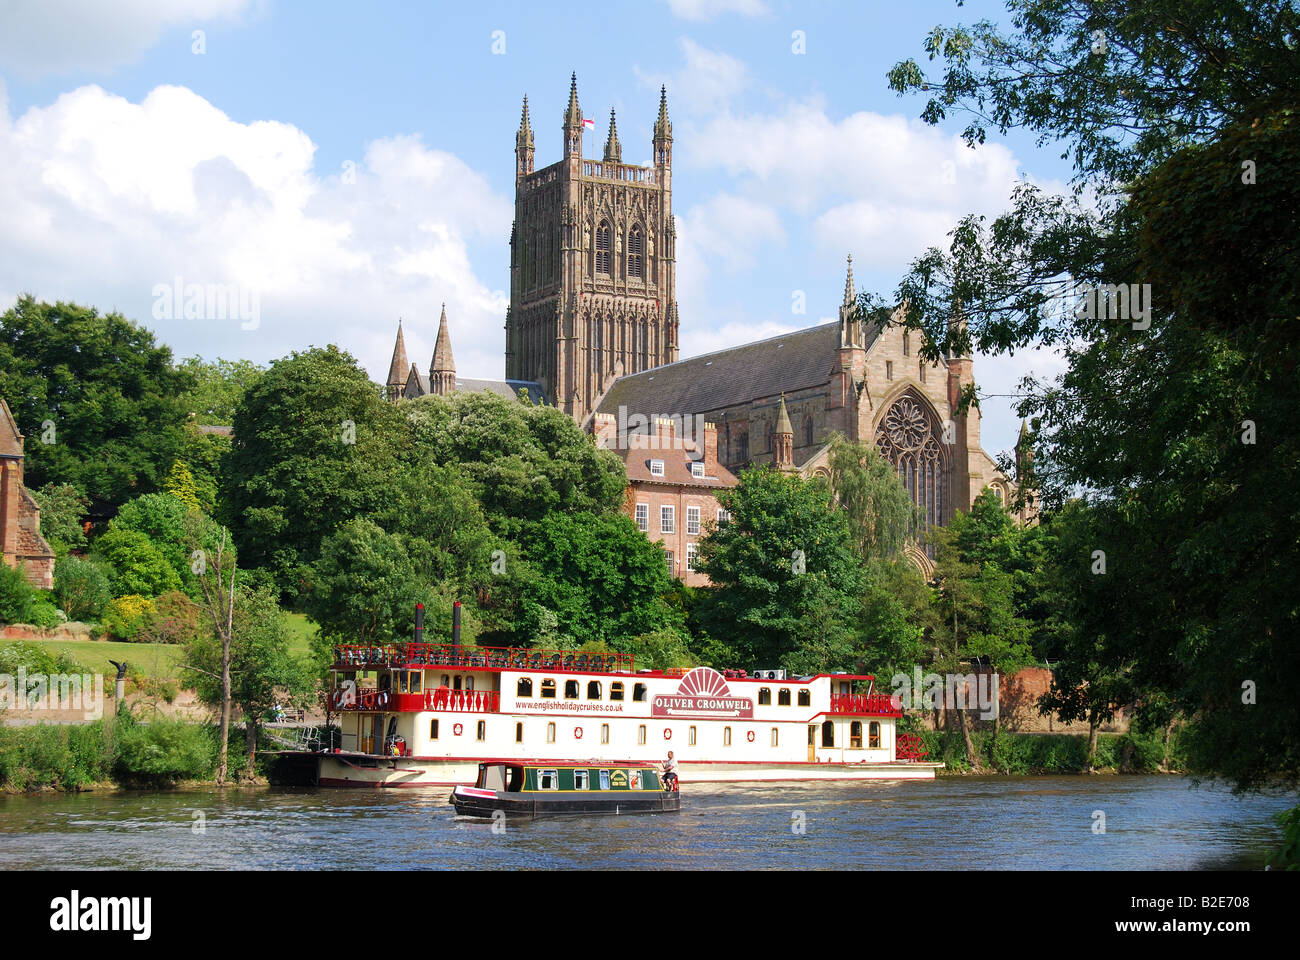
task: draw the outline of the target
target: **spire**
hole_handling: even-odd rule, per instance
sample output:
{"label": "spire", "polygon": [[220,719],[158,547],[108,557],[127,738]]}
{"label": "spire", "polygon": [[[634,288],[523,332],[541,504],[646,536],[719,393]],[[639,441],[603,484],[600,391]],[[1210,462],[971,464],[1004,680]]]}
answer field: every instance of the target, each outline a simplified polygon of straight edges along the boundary
{"label": "spire", "polygon": [[517,178],[521,178],[533,172],[534,154],[534,138],[530,123],[526,94],[523,99],[521,122],[516,138]]}
{"label": "spire", "polygon": [[856,300],[856,294],[852,266],[852,257],[850,253],[847,258],[847,272],[845,286],[843,305],[847,307],[853,306]]}
{"label": "spire", "polygon": [[864,346],[862,330],[862,325],[859,321],[859,314],[852,268],[852,258],[849,254],[843,301],[839,309],[840,325],[840,348],[859,348]]}
{"label": "spire", "polygon": [[793,429],[788,414],[784,393],[780,395],[780,404],[777,423],[773,433],[780,434],[785,434],[793,436]]}
{"label": "spire", "polygon": [[454,392],[456,375],[454,359],[452,353],[445,306],[443,302],[439,328],[430,373],[430,392],[438,394]]}
{"label": "spire", "polygon": [[621,145],[618,139],[616,127],[615,112],[611,107],[609,135],[605,146],[604,157],[604,162],[621,162]]}
{"label": "spire", "polygon": [[1026,420],[1022,418],[1022,424],[1020,429],[1016,447],[1020,448],[1025,445],[1029,435],[1029,431]]}
{"label": "spire", "polygon": [[654,160],[656,165],[666,167],[671,164],[672,127],[668,117],[666,94],[666,86],[661,86],[661,96],[658,115],[654,128],[653,138]]}
{"label": "spire", "polygon": [[565,157],[581,157],[582,147],[583,117],[578,101],[575,72],[572,76],[569,101],[564,116],[565,146]]}
{"label": "spire", "polygon": [[401,319],[399,325],[387,380],[388,395],[390,400],[395,400],[400,393],[405,383],[408,364]]}

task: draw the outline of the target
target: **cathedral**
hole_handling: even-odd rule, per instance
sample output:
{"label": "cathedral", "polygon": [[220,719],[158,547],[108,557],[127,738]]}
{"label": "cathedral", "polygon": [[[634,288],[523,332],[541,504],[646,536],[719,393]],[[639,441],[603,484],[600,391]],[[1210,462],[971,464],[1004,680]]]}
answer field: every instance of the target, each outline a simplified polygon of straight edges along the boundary
{"label": "cathedral", "polygon": [[[515,218],[510,239],[510,303],[505,322],[505,381],[457,379],[444,307],[429,376],[407,363],[400,325],[387,385],[390,400],[470,388],[556,405],[607,445],[626,452],[628,429],[664,436],[660,425],[670,421],[679,448],[703,451],[707,442],[715,463],[731,478],[747,465],[764,464],[808,475],[827,475],[831,434],[875,444],[899,472],[926,525],[943,525],[988,488],[1010,509],[1016,501],[1016,485],[981,447],[979,408],[958,414],[959,397],[974,382],[971,356],[949,356],[930,363],[919,356],[918,332],[865,320],[858,309],[850,256],[838,320],[686,360],[678,360],[678,311],[675,296],[675,228],[671,202],[673,136],[664,89],[652,133],[652,166],[624,164],[613,110],[601,161],[582,158],[584,120],[574,76],[563,118],[563,159],[539,170],[534,168],[534,135],[525,97],[515,144]],[[1016,508],[1019,522],[1031,522],[1035,512],[1031,498]],[[1018,470],[1030,455],[1023,429],[1016,453]],[[912,557],[924,571],[933,568],[927,552],[917,547]]]}

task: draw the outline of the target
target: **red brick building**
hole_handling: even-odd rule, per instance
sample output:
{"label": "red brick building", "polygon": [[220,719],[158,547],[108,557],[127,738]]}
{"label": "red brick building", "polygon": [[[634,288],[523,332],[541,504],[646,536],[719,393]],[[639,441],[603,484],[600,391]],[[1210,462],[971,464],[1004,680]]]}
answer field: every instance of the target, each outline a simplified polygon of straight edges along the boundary
{"label": "red brick building", "polygon": [[0,398],[0,549],[4,562],[12,568],[24,563],[28,580],[39,589],[53,589],[54,553],[39,531],[39,509],[23,482],[24,440],[5,401]]}
{"label": "red brick building", "polygon": [[624,462],[628,480],[624,510],[648,537],[662,546],[670,573],[690,586],[708,585],[708,578],[694,569],[699,540],[724,516],[716,497],[717,491],[736,486],[737,478],[718,462],[717,430],[713,424],[700,421],[693,430],[690,423],[681,426],[672,418],[659,418],[621,424],[613,415],[597,414],[592,422],[597,442],[618,454]]}

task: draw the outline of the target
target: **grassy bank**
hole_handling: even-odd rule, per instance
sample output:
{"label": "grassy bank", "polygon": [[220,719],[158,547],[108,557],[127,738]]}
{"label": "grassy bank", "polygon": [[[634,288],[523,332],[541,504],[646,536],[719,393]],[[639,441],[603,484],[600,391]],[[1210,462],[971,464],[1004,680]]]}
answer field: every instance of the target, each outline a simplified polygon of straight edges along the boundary
{"label": "grassy bank", "polygon": [[[983,773],[1026,774],[1078,774],[1088,770],[1086,736],[1064,734],[1000,733],[996,738],[989,732],[972,733],[972,739]],[[1182,772],[1185,768],[1176,733],[1171,740],[1167,766],[1162,767],[1165,761],[1165,746],[1161,737],[1129,734],[1099,734],[1094,768],[1100,771],[1120,773]],[[966,758],[964,742],[960,733],[917,729],[929,752],[928,760],[945,762],[947,772],[960,774],[973,772]]]}

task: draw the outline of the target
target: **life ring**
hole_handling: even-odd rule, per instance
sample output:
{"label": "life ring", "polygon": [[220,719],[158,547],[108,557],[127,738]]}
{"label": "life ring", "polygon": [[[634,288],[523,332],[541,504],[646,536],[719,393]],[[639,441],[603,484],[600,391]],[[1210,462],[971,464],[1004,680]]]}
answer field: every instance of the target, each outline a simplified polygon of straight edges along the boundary
{"label": "life ring", "polygon": [[755,739],[755,732],[751,730],[747,732],[747,740],[752,743]]}
{"label": "life ring", "polygon": [[575,727],[574,732],[574,739],[582,739],[584,732],[582,727]]}
{"label": "life ring", "polygon": [[453,727],[453,733],[455,736],[459,736],[462,734],[463,728],[462,724],[456,723]]}
{"label": "life ring", "polygon": [[672,732],[670,728],[665,728],[663,734],[664,740],[670,740],[672,737]]}

